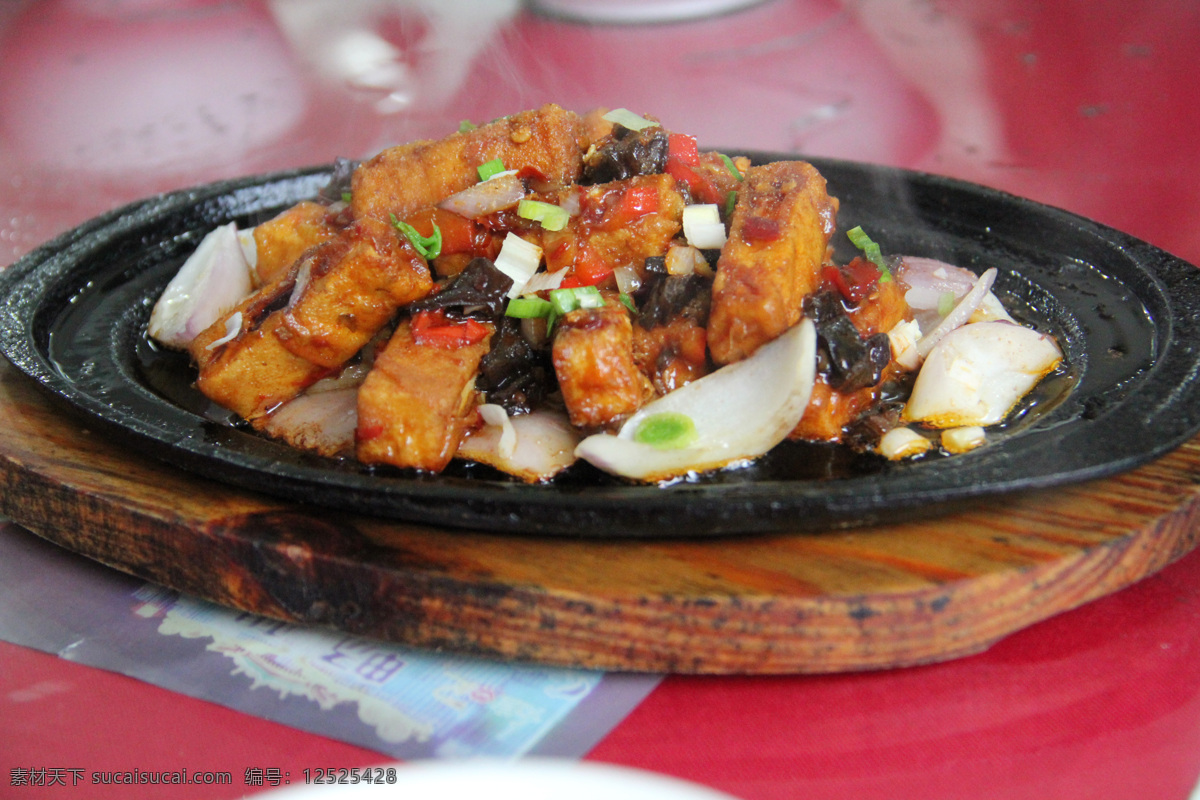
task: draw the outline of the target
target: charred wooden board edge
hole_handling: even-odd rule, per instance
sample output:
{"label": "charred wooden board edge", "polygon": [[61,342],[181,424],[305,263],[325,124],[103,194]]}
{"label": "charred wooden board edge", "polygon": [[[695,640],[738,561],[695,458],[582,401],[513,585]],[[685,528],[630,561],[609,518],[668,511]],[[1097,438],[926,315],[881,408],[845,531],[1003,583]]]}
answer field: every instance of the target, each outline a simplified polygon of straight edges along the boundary
{"label": "charred wooden board edge", "polygon": [[[686,590],[607,596],[583,588],[567,591],[450,573],[434,565],[387,566],[375,560],[379,546],[360,533],[353,518],[338,520],[320,511],[288,508],[250,494],[235,513],[203,520],[162,510],[169,504],[151,504],[86,488],[66,474],[15,453],[0,453],[0,511],[47,540],[128,573],[219,604],[299,624],[312,624],[436,651],[575,668],[704,674],[831,673],[912,666],[947,660],[978,652],[1017,630],[1120,589],[1150,575],[1192,550],[1200,537],[1200,490],[1194,477],[1200,466],[1199,438],[1170,456],[1180,483],[1179,503],[1168,512],[1148,516],[1128,533],[1042,564],[888,594],[820,596],[690,593]],[[720,539],[686,545],[721,549]],[[1097,493],[1120,478],[1096,482]]]}

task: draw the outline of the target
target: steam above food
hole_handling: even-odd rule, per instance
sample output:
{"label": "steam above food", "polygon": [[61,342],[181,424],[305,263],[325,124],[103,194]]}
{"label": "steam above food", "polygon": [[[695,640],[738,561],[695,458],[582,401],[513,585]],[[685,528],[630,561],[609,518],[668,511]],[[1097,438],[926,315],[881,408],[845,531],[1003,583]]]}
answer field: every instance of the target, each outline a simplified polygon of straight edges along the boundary
{"label": "steam above food", "polygon": [[[551,104],[432,140],[393,147],[362,163],[340,161],[327,190],[248,230],[227,224],[210,232],[165,290],[152,313],[147,333],[168,348],[186,350],[197,367],[197,389],[265,434],[320,455],[398,469],[439,472],[456,459],[489,466],[524,482],[551,482],[580,460],[627,480],[664,483],[750,463],[788,439],[852,447],[895,460],[965,452],[987,444],[990,427],[1003,423],[1037,383],[1063,363],[1054,337],[1016,323],[993,292],[997,269],[974,271],[924,257],[891,255],[861,227],[838,233],[839,202],[815,167],[801,160],[761,164],[698,148],[694,138],[622,109],[578,114]],[[863,254],[845,263],[834,263],[834,237],[844,234]]]}

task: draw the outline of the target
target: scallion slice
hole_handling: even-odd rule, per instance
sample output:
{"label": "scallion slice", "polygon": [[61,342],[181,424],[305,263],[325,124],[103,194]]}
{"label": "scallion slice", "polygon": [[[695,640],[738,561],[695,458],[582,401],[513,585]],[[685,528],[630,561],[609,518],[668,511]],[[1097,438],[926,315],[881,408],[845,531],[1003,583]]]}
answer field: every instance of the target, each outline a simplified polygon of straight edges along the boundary
{"label": "scallion slice", "polygon": [[718,153],[730,172],[737,180],[741,181],[744,177],[740,171],[739,171],[731,158],[723,153]]}
{"label": "scallion slice", "polygon": [[510,300],[505,311],[506,316],[522,319],[531,319],[549,316],[553,307],[551,302],[536,296],[522,296]]}
{"label": "scallion slice", "polygon": [[593,286],[586,286],[582,287],[560,288],[550,292],[550,301],[557,315],[564,315],[571,311],[582,308],[598,308],[604,306],[604,299],[597,287]]}
{"label": "scallion slice", "polygon": [[880,270],[880,281],[886,282],[891,280],[890,270],[881,252],[880,248],[863,230],[860,225],[846,232],[848,239],[858,248],[863,251],[866,258],[874,264]]}
{"label": "scallion slice", "polygon": [[652,414],[644,419],[633,434],[633,440],[660,449],[680,449],[688,447],[696,441],[698,434],[695,423],[691,417],[680,412],[666,411]]}
{"label": "scallion slice", "polygon": [[395,215],[391,215],[393,226],[407,238],[414,248],[423,258],[430,260],[437,258],[440,253],[442,245],[442,234],[440,228],[434,223],[433,228],[433,234],[428,237],[423,236],[412,226],[405,222],[398,219]]}
{"label": "scallion slice", "polygon": [[657,127],[658,123],[651,121],[624,108],[616,108],[603,115],[603,119],[614,124],[619,124],[631,130],[638,131],[648,127]]}
{"label": "scallion slice", "polygon": [[506,170],[502,160],[497,158],[482,164],[477,167],[477,171],[480,181],[486,181]]}
{"label": "scallion slice", "polygon": [[544,229],[552,231],[562,230],[566,225],[569,219],[569,213],[561,207],[553,204],[535,200],[523,199],[518,203],[517,212],[519,217],[539,222]]}
{"label": "scallion slice", "polygon": [[940,316],[945,317],[949,315],[956,305],[956,297],[953,291],[946,291],[939,294],[937,309]]}

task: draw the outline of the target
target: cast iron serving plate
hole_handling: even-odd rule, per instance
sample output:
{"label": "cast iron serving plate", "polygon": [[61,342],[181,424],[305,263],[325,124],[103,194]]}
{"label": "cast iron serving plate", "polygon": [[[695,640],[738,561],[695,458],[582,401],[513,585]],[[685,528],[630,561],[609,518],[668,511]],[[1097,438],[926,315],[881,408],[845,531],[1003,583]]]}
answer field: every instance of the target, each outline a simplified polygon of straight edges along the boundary
{"label": "cast iron serving plate", "polygon": [[[328,167],[229,181],[147,199],[93,220],[32,252],[0,274],[0,350],[16,367],[75,410],[124,438],[131,447],[201,475],[302,503],[425,523],[479,530],[576,536],[686,536],[823,529],[888,521],[955,508],[975,498],[1093,479],[1132,468],[1176,447],[1200,428],[1200,270],[1145,242],[1066,212],[965,182],[879,166],[813,158],[841,205],[835,241],[840,262],[854,254],[842,231],[861,224],[887,253],[935,257],[979,272],[998,266],[997,293],[1015,315],[1058,337],[1070,367],[1040,388],[1014,421],[992,434],[992,444],[971,453],[894,464],[837,447],[785,443],[754,465],[664,486],[628,485],[581,464],[550,485],[523,485],[482,467],[461,465],[436,476],[320,459],[269,440],[233,422],[192,388],[193,375],[185,357],[156,348],[145,337],[145,325],[158,294],[207,231],[230,221],[249,226],[317,193],[329,179]],[[749,153],[758,162],[796,156]]]}

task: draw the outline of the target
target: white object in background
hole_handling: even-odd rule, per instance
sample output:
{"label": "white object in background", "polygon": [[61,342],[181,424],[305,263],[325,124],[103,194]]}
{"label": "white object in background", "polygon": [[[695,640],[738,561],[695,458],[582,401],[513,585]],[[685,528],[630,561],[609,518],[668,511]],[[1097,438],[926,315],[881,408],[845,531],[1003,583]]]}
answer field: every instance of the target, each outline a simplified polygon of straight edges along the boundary
{"label": "white object in background", "polygon": [[764,0],[607,0],[600,2],[593,0],[529,0],[528,7],[535,12],[582,22],[609,24],[630,24],[681,21],[736,11],[759,3]]}
{"label": "white object in background", "polygon": [[636,769],[592,762],[535,758],[512,761],[484,760],[433,760],[383,766],[383,771],[388,777],[395,776],[395,783],[308,786],[281,790],[262,795],[262,800],[356,800],[360,798],[401,798],[408,800],[561,800],[613,800],[737,800],[731,796],[687,781]]}

